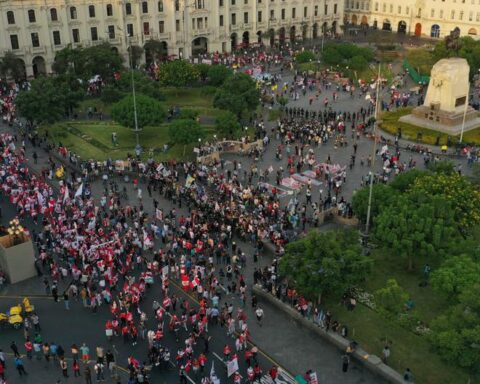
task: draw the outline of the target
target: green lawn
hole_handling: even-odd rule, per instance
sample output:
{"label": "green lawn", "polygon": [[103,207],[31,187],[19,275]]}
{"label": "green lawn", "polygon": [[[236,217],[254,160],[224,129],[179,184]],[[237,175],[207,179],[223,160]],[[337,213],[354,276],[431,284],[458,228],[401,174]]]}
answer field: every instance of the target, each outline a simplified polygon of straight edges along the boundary
{"label": "green lawn", "polygon": [[432,67],[435,63],[431,50],[423,48],[415,48],[413,49],[408,49],[406,54],[406,58],[410,65],[421,75],[425,75],[430,76],[430,74]]}
{"label": "green lawn", "polygon": [[[439,144],[442,145],[447,144],[448,137],[450,137],[452,143],[459,142],[459,136],[452,136],[425,128],[414,126],[414,125],[398,121],[400,117],[411,113],[412,108],[402,108],[395,111],[387,112],[383,112],[380,118],[381,122],[380,129],[385,131],[393,135],[397,134],[399,127],[402,131],[402,138],[413,141],[417,141],[417,134],[421,132],[422,136],[420,142],[427,144],[434,145],[436,144],[437,137],[440,137]],[[464,133],[463,140],[465,143],[476,144],[480,144],[480,128],[478,128]]]}
{"label": "green lawn", "polygon": [[[48,130],[51,140],[58,144],[60,143],[80,155],[82,159],[89,159],[104,160],[110,158],[114,160],[121,159],[126,159],[128,153],[133,154],[135,145],[135,134],[132,130],[111,122],[103,121],[93,121],[71,122],[67,121],[55,124],[47,128],[42,128],[42,131]],[[170,149],[166,152],[163,152],[163,145],[169,143],[168,130],[168,123],[157,127],[147,127],[142,130],[139,135],[139,140],[144,152],[144,156],[148,156],[150,150],[154,150],[154,158],[158,160],[173,159],[191,159],[194,157],[193,150],[193,145],[187,147],[185,152],[186,156],[183,156],[183,146],[169,145]],[[118,140],[118,146],[114,148],[111,138],[113,132],[116,132]],[[209,134],[213,134],[214,130],[212,126],[206,126]]]}
{"label": "green lawn", "polygon": [[[420,336],[392,321],[386,319],[378,313],[360,304],[353,311],[349,311],[335,300],[326,303],[328,308],[332,311],[334,318],[349,328],[350,336],[360,343],[362,347],[370,353],[380,356],[385,343],[389,341],[391,350],[390,365],[399,372],[403,372],[407,366],[414,372],[416,383],[435,384],[440,383],[445,384],[468,383],[468,375],[465,371],[447,364],[435,353],[425,336]],[[414,313],[427,324],[447,306],[447,301],[429,287],[423,288],[418,286],[421,280],[423,265],[428,261],[424,260],[418,260],[414,272],[407,272],[405,262],[397,260],[388,255],[388,250],[375,250],[372,255],[375,261],[373,274],[368,277],[364,287],[366,291],[371,293],[380,288],[385,286],[387,278],[395,278],[404,289],[408,292],[415,303]],[[430,265],[435,269],[435,263],[429,260]]]}

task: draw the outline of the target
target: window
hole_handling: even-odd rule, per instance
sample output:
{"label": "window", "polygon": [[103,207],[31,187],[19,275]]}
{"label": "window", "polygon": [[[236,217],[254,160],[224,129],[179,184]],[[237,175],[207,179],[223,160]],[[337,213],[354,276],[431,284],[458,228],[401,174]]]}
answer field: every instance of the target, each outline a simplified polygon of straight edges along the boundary
{"label": "window", "polygon": [[431,16],[429,17],[434,18],[435,16],[435,9],[432,8],[431,11]]}
{"label": "window", "polygon": [[144,22],[143,25],[143,31],[144,35],[149,35],[150,33],[150,29],[149,22]]}
{"label": "window", "polygon": [[285,12],[286,14],[285,9],[281,9],[281,19],[284,20],[285,20]]}
{"label": "window", "polygon": [[473,13],[474,12],[470,11],[469,16],[469,21],[473,21]]}
{"label": "window", "polygon": [[249,20],[249,16],[248,12],[244,12],[244,23],[247,24],[248,24]]}
{"label": "window", "polygon": [[451,13],[451,19],[453,20],[455,17],[455,10],[452,10]]}
{"label": "window", "polygon": [[38,33],[34,32],[30,34],[32,35],[31,36],[32,46],[34,47],[38,47],[40,46],[39,37]]}
{"label": "window", "polygon": [[208,28],[208,17],[205,17],[204,21],[205,27],[206,28]]}
{"label": "window", "polygon": [[[442,20],[443,16],[443,9],[440,9],[440,14],[439,16]],[[479,21],[478,19],[477,21]]]}
{"label": "window", "polygon": [[382,10],[385,14],[386,10],[386,5],[384,2],[382,5]]}
{"label": "window", "polygon": [[7,14],[7,21],[9,25],[15,24],[15,19],[14,12],[12,11],[8,11]]}
{"label": "window", "polygon": [[113,25],[109,25],[108,28],[108,33],[109,39],[115,39],[115,26]]}
{"label": "window", "polygon": [[401,6],[398,6],[398,14],[401,14]]}
{"label": "window", "polygon": [[35,10],[32,9],[28,11],[28,18],[30,23],[35,23],[36,21],[36,19]]}
{"label": "window", "polygon": [[16,35],[10,35],[10,39],[11,45],[12,50],[18,50],[19,48],[19,46],[18,35],[14,34]]}
{"label": "window", "polygon": [[107,16],[109,16],[109,17],[113,16],[113,8],[111,4],[107,4],[106,6]]}
{"label": "window", "polygon": [[219,17],[219,26],[222,27],[224,26],[224,17],[225,16],[221,15]]}
{"label": "window", "polygon": [[234,6],[236,5],[236,0],[231,0],[231,5]]}
{"label": "window", "polygon": [[89,11],[89,17],[91,18],[95,18],[95,6],[93,5],[89,5],[88,9]]}
{"label": "window", "polygon": [[314,10],[314,15],[315,17],[318,16],[318,7],[319,6],[315,5]]}
{"label": "window", "polygon": [[244,0],[244,4],[247,5],[248,5],[248,0]]}
{"label": "window", "polygon": [[378,11],[379,5],[377,1],[375,4],[374,10],[375,8],[375,11]]}
{"label": "window", "polygon": [[180,9],[180,5],[179,0],[175,0],[175,10],[177,13]]}
{"label": "window", "polygon": [[303,17],[306,18],[308,17],[308,7],[304,7],[304,13]]}
{"label": "window", "polygon": [[98,40],[98,36],[97,27],[91,27],[90,29],[91,35],[91,39],[92,41],[96,41]]}
{"label": "window", "polygon": [[328,6],[326,3],[324,6],[324,14],[327,15],[328,13]]}
{"label": "window", "polygon": [[58,21],[58,17],[56,8],[51,8],[50,11],[50,15],[51,21]]}
{"label": "window", "polygon": [[79,29],[72,29],[72,35],[74,44],[75,43],[79,43],[80,41]]}
{"label": "window", "polygon": [[181,20],[177,19],[175,25],[176,30],[177,32],[180,31],[180,21]]}
{"label": "window", "polygon": [[147,14],[148,12],[148,3],[147,1],[143,1],[142,4],[142,12],[143,14]]}
{"label": "window", "polygon": [[224,5],[224,0],[219,0],[219,7],[223,7]]}
{"label": "window", "polygon": [[202,28],[203,30],[203,18],[197,18],[197,29],[201,30]]}
{"label": "window", "polygon": [[459,18],[459,20],[463,20],[463,18],[464,12],[462,11],[460,11]]}
{"label": "window", "polygon": [[262,22],[262,11],[258,11],[257,18],[257,22]]}
{"label": "window", "polygon": [[[338,4],[334,4],[334,12],[332,13],[337,14],[338,6]],[[368,3],[367,4],[368,6]]]}
{"label": "window", "polygon": [[135,35],[134,34],[133,24],[129,23],[131,24],[127,24],[127,36],[131,37]]}
{"label": "window", "polygon": [[389,10],[390,8],[390,13],[393,13],[393,4],[390,4]]}
{"label": "window", "polygon": [[295,19],[296,17],[296,8],[292,8],[292,19]]}
{"label": "window", "polygon": [[76,7],[70,7],[70,18],[73,20],[77,19],[77,12]]}
{"label": "window", "polygon": [[163,12],[164,10],[163,0],[159,0],[161,1],[158,1],[158,12]]}
{"label": "window", "polygon": [[409,15],[410,13],[410,11],[409,7],[406,7],[406,14]]}
{"label": "window", "polygon": [[126,3],[125,5],[125,9],[126,15],[130,15],[132,14],[132,10],[131,3]]}
{"label": "window", "polygon": [[275,20],[274,10],[270,10],[270,20]]}
{"label": "window", "polygon": [[55,46],[61,45],[61,42],[60,31],[53,31],[53,39],[54,45],[57,45]]}
{"label": "window", "polygon": [[195,3],[196,8],[199,9],[203,9],[204,7],[204,0],[197,0]]}
{"label": "window", "polygon": [[231,23],[232,25],[236,25],[236,15],[237,14],[233,13],[231,15]]}

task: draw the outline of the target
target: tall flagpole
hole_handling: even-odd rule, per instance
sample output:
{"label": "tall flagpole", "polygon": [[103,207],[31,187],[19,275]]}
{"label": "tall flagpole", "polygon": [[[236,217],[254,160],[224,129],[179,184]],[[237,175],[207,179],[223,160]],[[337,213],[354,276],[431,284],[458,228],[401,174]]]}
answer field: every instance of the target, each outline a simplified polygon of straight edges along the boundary
{"label": "tall flagpole", "polygon": [[468,108],[469,102],[469,96],[470,86],[470,82],[468,82],[468,86],[466,98],[464,111],[462,123],[460,138],[459,142],[462,143],[464,130],[465,126],[466,116]]}
{"label": "tall flagpole", "polygon": [[376,154],[376,146],[377,142],[376,138],[376,134],[378,123],[378,113],[379,107],[378,105],[379,101],[380,85],[381,67],[381,63],[379,63],[378,68],[377,87],[376,91],[375,110],[375,120],[373,130],[373,135],[374,141],[372,155],[371,169],[372,169],[369,173],[370,182],[369,187],[369,193],[367,213],[365,232],[365,237],[368,238],[369,232],[370,223],[371,215],[371,209],[373,189],[373,182],[374,176],[372,171],[374,167]]}

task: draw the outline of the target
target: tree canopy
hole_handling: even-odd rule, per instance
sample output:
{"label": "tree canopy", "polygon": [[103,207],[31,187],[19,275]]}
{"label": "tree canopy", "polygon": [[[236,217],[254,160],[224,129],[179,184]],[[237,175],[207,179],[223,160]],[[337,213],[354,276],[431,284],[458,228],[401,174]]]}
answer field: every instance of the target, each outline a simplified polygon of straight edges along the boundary
{"label": "tree canopy", "polygon": [[222,138],[227,138],[229,139],[234,138],[238,138],[241,133],[241,126],[236,115],[229,111],[221,111],[223,112],[217,116],[216,121],[216,129],[221,139]]}
{"label": "tree canopy", "polygon": [[11,51],[7,51],[0,61],[0,74],[6,77],[10,77],[17,81],[25,78],[26,74],[25,73],[25,67],[23,61],[12,52]]}
{"label": "tree canopy", "polygon": [[[137,119],[139,128],[147,126],[153,126],[161,124],[164,120],[166,116],[166,111],[162,104],[150,97],[141,94],[137,94],[136,97]],[[113,119],[120,124],[131,128],[135,128],[134,110],[133,95],[128,95],[112,106],[111,113]]]}
{"label": "tree canopy", "polygon": [[179,119],[175,120],[170,124],[168,133],[170,138],[174,144],[183,145],[183,151],[185,155],[186,145],[197,143],[199,139],[203,139],[206,135],[205,128],[196,121],[189,119]]}
{"label": "tree canopy", "polygon": [[210,66],[207,73],[208,83],[213,86],[219,86],[223,84],[226,80],[228,78],[233,75],[233,71],[229,68],[223,65],[213,65],[211,66]]}
{"label": "tree canopy", "polygon": [[310,231],[306,237],[291,243],[287,245],[285,254],[280,261],[279,268],[281,274],[291,280],[299,293],[314,300],[325,295],[341,296],[348,288],[364,280],[371,269],[372,261],[368,256],[363,255],[357,232],[350,230],[341,230],[322,233],[315,231]]}
{"label": "tree canopy", "polygon": [[171,86],[182,87],[191,85],[199,80],[199,74],[198,70],[195,65],[191,64],[187,61],[183,60],[176,60],[172,61],[165,62],[161,64],[157,75],[160,82],[163,86]]}
{"label": "tree canopy", "polygon": [[214,107],[232,112],[239,118],[241,118],[243,114],[253,112],[259,104],[260,94],[253,79],[249,75],[242,73],[237,73],[232,76],[228,77],[221,87],[216,92],[213,103]]}

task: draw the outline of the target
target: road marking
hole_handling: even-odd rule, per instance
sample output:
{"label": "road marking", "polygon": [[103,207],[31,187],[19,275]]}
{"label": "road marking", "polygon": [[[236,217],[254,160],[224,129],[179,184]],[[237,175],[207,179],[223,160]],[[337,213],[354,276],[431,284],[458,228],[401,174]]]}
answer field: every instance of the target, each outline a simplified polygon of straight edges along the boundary
{"label": "road marking", "polygon": [[11,295],[0,295],[0,299],[19,299],[23,300],[25,298],[44,299],[53,300],[53,297],[48,295],[25,295],[21,296]]}
{"label": "road marking", "polygon": [[[188,380],[193,384],[196,384],[194,380],[190,378],[186,372],[185,371],[185,375]],[[171,367],[177,368],[176,364],[174,363],[170,360],[169,359],[169,363],[173,366]]]}

